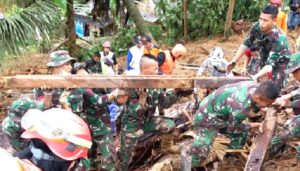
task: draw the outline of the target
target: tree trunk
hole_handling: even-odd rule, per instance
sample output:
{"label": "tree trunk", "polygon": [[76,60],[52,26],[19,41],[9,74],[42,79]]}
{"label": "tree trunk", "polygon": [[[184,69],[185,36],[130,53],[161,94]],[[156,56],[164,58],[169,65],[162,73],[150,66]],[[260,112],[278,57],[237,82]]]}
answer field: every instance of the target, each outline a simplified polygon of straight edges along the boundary
{"label": "tree trunk", "polygon": [[133,20],[137,28],[138,32],[142,35],[146,35],[152,38],[153,40],[153,37],[147,26],[147,25],[143,18],[134,2],[134,0],[124,0],[124,3],[127,9],[130,16]]}
{"label": "tree trunk", "polygon": [[76,57],[76,41],[75,24],[75,20],[73,4],[73,0],[67,0],[67,30],[68,48],[69,52],[72,57]]}
{"label": "tree trunk", "polygon": [[187,0],[184,0],[183,8],[184,14],[184,35],[185,43],[187,43],[188,39],[188,28],[187,13]]}
{"label": "tree trunk", "polygon": [[226,40],[230,34],[230,30],[232,23],[232,18],[234,10],[235,0],[229,0],[229,5],[227,13],[226,21],[225,25],[224,36]]}

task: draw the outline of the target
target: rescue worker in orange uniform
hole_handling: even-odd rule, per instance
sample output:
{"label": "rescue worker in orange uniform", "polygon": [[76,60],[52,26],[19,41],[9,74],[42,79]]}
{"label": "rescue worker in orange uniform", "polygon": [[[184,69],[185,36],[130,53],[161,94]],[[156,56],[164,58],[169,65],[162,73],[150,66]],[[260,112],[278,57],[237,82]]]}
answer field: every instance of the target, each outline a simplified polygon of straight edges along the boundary
{"label": "rescue worker in orange uniform", "polygon": [[282,0],[270,0],[270,4],[275,6],[277,7],[279,12],[277,16],[277,20],[276,24],[286,35],[287,33],[287,23],[288,15],[284,12],[283,12],[281,8],[282,8]]}
{"label": "rescue worker in orange uniform", "polygon": [[158,54],[157,58],[159,66],[159,69],[161,73],[167,75],[171,75],[175,67],[175,60],[176,60],[185,55],[187,52],[186,48],[181,44],[177,44],[172,48],[174,49],[169,50],[165,50],[159,53]]}
{"label": "rescue worker in orange uniform", "polygon": [[162,51],[158,46],[152,43],[152,39],[150,37],[146,36],[142,36],[141,39],[141,41],[144,46],[144,54],[149,54],[154,56],[157,57],[158,53]]}

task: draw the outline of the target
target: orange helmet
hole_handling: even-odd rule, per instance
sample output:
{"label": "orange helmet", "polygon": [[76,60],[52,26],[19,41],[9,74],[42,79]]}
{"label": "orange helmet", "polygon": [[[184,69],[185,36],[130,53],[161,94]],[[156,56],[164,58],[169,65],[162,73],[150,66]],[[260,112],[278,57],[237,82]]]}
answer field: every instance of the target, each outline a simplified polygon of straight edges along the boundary
{"label": "orange helmet", "polygon": [[82,157],[87,158],[88,149],[91,148],[92,143],[91,140],[91,134],[88,126],[83,119],[78,116],[67,110],[57,108],[53,108],[43,112],[39,110],[35,109],[30,109],[22,118],[21,124],[25,131],[20,137],[27,139],[31,139],[36,138],[41,140],[46,143],[50,150],[59,157],[65,160],[75,160]]}
{"label": "orange helmet", "polygon": [[273,4],[280,5],[281,7],[282,3],[282,0],[270,0],[270,3]]}

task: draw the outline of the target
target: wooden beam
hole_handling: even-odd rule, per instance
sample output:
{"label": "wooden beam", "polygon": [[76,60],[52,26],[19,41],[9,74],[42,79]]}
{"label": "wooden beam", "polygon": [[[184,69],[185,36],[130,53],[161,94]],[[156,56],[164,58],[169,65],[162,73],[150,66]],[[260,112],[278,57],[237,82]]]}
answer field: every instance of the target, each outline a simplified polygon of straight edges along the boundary
{"label": "wooden beam", "polygon": [[268,110],[266,116],[264,123],[264,132],[258,135],[254,144],[250,152],[244,171],[260,171],[266,154],[267,152],[269,143],[273,135],[275,129],[277,117],[276,116],[276,110],[271,108],[271,109]]}
{"label": "wooden beam", "polygon": [[247,77],[235,77],[231,78],[221,77],[204,77],[182,76],[116,76],[102,76],[98,75],[80,76],[75,75],[69,76],[42,75],[16,75],[18,76],[4,77],[0,77],[0,88],[38,88],[44,86],[51,88],[80,88],[78,87],[87,88],[191,88],[195,87],[202,88],[216,88],[226,84],[235,83],[241,81],[251,80]]}

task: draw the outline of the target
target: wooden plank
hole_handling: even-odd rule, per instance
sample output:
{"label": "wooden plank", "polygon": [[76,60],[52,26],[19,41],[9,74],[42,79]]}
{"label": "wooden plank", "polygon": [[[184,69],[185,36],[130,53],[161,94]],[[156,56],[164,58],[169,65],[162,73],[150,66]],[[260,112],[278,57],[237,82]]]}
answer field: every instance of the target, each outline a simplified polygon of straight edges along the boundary
{"label": "wooden plank", "polygon": [[202,88],[214,88],[219,87],[223,85],[231,83],[235,83],[241,81],[249,80],[249,77],[236,77],[232,78],[222,77],[204,77],[182,76],[102,76],[98,75],[80,76],[75,75],[69,76],[42,75],[16,75],[18,76],[4,77],[0,77],[0,86],[3,88],[38,88],[44,86],[51,88],[113,88],[191,88],[195,87]]}
{"label": "wooden plank", "polygon": [[276,123],[276,118],[277,120],[276,114],[276,110],[271,108],[271,109],[268,110],[266,116],[264,123],[264,132],[258,135],[254,144],[250,152],[244,171],[260,171],[266,154],[267,152],[269,143],[273,135],[275,129]]}

